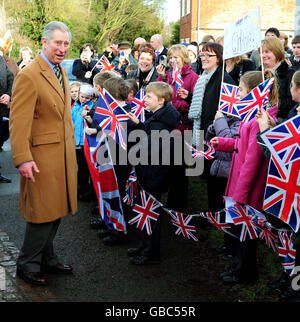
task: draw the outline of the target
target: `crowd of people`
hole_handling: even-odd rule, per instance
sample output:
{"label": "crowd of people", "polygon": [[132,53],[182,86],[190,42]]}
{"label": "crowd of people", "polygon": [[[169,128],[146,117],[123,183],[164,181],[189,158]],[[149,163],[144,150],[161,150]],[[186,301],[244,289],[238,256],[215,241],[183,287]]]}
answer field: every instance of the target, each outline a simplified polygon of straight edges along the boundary
{"label": "crowd of people", "polygon": [[[13,86],[14,76],[5,60],[0,55],[0,108],[6,110],[12,96],[10,116],[10,133],[14,163],[21,175],[20,210],[27,222],[26,233],[17,265],[17,274],[28,283],[46,285],[45,272],[71,273],[72,269],[70,265],[60,263],[54,251],[52,243],[61,217],[77,210],[77,201],[93,201],[91,227],[96,229],[105,246],[115,246],[128,242],[130,236],[105,224],[100,215],[97,199],[84,152],[84,134],[94,136],[103,131],[95,119],[95,111],[101,90],[105,89],[128,114],[127,133],[137,128],[146,131],[149,164],[135,166],[139,186],[149,192],[159,201],[164,200],[168,208],[184,212],[188,207],[189,180],[186,174],[187,164],[176,165],[171,161],[169,166],[162,164],[160,156],[158,165],[151,165],[151,131],[178,130],[178,135],[183,136],[186,130],[192,131],[192,142],[195,147],[200,145],[204,138],[212,143],[217,152],[214,160],[204,160],[204,171],[200,176],[207,185],[208,211],[218,211],[224,208],[224,196],[232,197],[238,203],[251,206],[262,212],[269,156],[258,143],[260,133],[299,113],[300,91],[300,34],[292,38],[292,49],[288,48],[286,35],[273,27],[267,30],[261,46],[261,57],[258,50],[223,61],[223,37],[205,36],[200,43],[178,44],[165,48],[161,34],[153,35],[148,42],[140,36],[132,43],[114,41],[103,53],[119,73],[120,77],[112,72],[101,72],[96,68],[95,49],[91,43],[84,44],[80,50],[80,58],[74,61],[72,73],[78,79],[69,86],[65,71],[60,69],[60,64],[66,56],[71,39],[70,32],[64,24],[52,22],[45,27],[40,54],[33,60],[29,47],[23,48],[18,72]],[[239,86],[239,99],[243,98],[264,79],[276,77],[272,86],[268,111],[260,110],[249,123],[241,123],[240,119],[218,111],[222,82]],[[232,266],[229,271],[221,273],[220,277],[225,284],[256,283],[259,272],[257,266],[257,239],[243,242],[225,235],[224,242],[219,251],[225,254],[224,258],[232,260]],[[156,264],[160,262],[160,220],[157,220],[151,235],[143,234],[138,245],[127,250],[131,263],[137,265]],[[131,111],[130,102],[141,89],[145,90],[146,119],[142,123]],[[300,294],[291,288],[291,277],[284,274],[270,286],[281,289],[281,299],[293,299]],[[114,166],[121,198],[125,197],[125,187],[132,165],[118,165],[118,155]],[[174,75],[175,66],[180,72],[182,83],[178,90]],[[129,220],[131,208],[123,204],[125,220]],[[299,238],[296,233],[294,247],[300,252]],[[3,117],[1,113],[0,131],[2,144],[7,138],[2,139]],[[163,154],[163,148],[160,144],[156,149],[159,156]],[[8,178],[1,176],[1,182],[11,182]],[[208,223],[202,223],[201,228],[206,229]],[[128,155],[133,152],[128,144]],[[296,266],[300,259],[296,255]]]}

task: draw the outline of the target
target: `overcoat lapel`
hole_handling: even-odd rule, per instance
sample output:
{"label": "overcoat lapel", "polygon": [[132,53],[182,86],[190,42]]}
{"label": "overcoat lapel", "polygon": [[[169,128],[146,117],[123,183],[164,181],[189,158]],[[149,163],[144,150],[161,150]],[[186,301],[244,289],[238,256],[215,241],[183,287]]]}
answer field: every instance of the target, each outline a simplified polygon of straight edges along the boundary
{"label": "overcoat lapel", "polygon": [[[37,59],[41,68],[41,74],[57,92],[61,99],[63,103],[63,107],[64,106],[65,100],[65,95],[63,90],[61,86],[59,81],[54,73],[51,69],[48,63],[40,56],[38,56]],[[64,111],[60,109],[59,110],[60,114],[63,115]],[[65,76],[63,75],[64,84],[66,83],[65,80]],[[57,104],[56,107],[61,106],[61,104]]]}

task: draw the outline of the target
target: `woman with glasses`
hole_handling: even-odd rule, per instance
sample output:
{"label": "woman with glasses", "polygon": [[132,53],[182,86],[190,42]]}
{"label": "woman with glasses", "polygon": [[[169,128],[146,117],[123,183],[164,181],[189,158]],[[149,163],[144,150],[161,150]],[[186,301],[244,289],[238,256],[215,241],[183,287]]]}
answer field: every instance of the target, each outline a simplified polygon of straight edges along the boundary
{"label": "woman with glasses", "polygon": [[[224,78],[222,79],[223,71],[223,46],[217,43],[210,42],[203,45],[202,51],[199,55],[202,63],[203,73],[200,75],[195,87],[188,117],[193,121],[193,145],[196,146],[202,144],[206,136],[207,129],[214,121],[219,104],[220,93],[222,81],[231,84],[235,84],[230,75],[224,70]],[[208,211],[219,211],[218,206],[219,202],[216,202],[216,197],[217,189],[220,185],[220,182],[216,183],[217,178],[210,175],[210,168],[213,161],[205,160],[204,163],[204,169],[201,178],[205,180],[207,184],[208,202]]]}

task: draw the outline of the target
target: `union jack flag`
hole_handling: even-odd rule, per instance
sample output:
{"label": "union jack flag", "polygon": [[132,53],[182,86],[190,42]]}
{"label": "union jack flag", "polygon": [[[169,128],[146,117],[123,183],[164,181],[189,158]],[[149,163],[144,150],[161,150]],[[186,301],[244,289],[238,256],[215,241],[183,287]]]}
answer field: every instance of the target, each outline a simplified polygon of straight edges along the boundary
{"label": "union jack flag", "polygon": [[138,121],[144,122],[145,120],[145,103],[144,99],[145,93],[143,88],[141,88],[137,94],[135,98],[132,99],[130,103],[131,107],[131,112],[140,120]]}
{"label": "union jack flag", "polygon": [[231,216],[233,223],[240,228],[240,234],[239,234],[241,242],[246,240],[246,237],[249,235],[250,239],[254,239],[258,237],[252,220],[255,216],[255,211],[251,207],[247,205],[241,206],[240,204],[236,203],[235,205],[230,207],[226,208],[227,213]]}
{"label": "union jack flag", "polygon": [[212,144],[208,141],[204,140],[204,151],[199,151],[192,146],[190,145],[186,142],[185,143],[191,153],[193,158],[203,157],[208,160],[210,160],[214,159],[215,154],[215,150]]}
{"label": "union jack flag", "polygon": [[140,192],[140,205],[137,200],[133,208],[134,213],[135,212],[139,214],[128,222],[128,224],[134,225],[133,224],[137,223],[137,228],[141,230],[143,230],[145,227],[148,234],[148,235],[152,235],[151,220],[157,221],[160,215],[160,214],[154,211],[162,207],[162,204],[156,200],[150,195],[145,191],[142,189]]}
{"label": "union jack flag", "polygon": [[221,211],[217,212],[206,212],[206,217],[209,222],[217,228],[222,231],[234,237],[237,237],[234,232],[234,228],[232,224],[226,222],[226,212],[224,211]]}
{"label": "union jack flag", "polygon": [[290,231],[278,230],[278,243],[277,247],[278,253],[280,257],[283,268],[289,275],[292,275],[293,270],[295,266],[295,260],[296,252],[293,246],[292,237],[293,239],[293,233]]}
{"label": "union jack flag", "polygon": [[121,107],[118,104],[110,94],[104,88],[100,94],[95,111],[94,118],[99,124],[101,128],[105,133],[113,138],[117,143],[121,145],[122,148],[126,150],[127,144],[126,132],[121,122],[126,122],[129,118],[127,112]]}
{"label": "union jack flag", "polygon": [[177,62],[176,58],[174,61],[173,72],[172,77],[173,75],[173,80],[175,81],[176,87],[176,93],[177,91],[183,84],[183,82],[181,74],[178,68]]}
{"label": "union jack flag", "polygon": [[123,202],[130,206],[133,206],[133,204],[136,198],[137,194],[137,178],[134,167],[132,170],[126,183],[125,190],[126,195],[125,196],[123,199]]}
{"label": "union jack flag", "polygon": [[299,229],[300,201],[300,160],[295,161],[287,165],[282,167],[277,160],[277,159],[271,156],[268,173],[267,182],[264,199],[263,209],[269,213],[277,217],[287,223],[296,233]]}
{"label": "union jack flag", "polygon": [[219,105],[219,110],[224,113],[238,117],[240,117],[238,111],[235,106],[235,103],[239,101],[239,98],[238,93],[239,87],[234,85],[228,84],[223,82],[222,84],[222,88],[221,93]]}
{"label": "union jack flag", "polygon": [[256,217],[253,218],[253,224],[256,230],[259,239],[261,240],[265,240],[267,246],[270,248],[272,247],[273,251],[277,251],[277,240],[278,242],[277,230],[274,234],[274,230],[270,224],[270,223],[263,219],[256,216]]}
{"label": "union jack flag", "polygon": [[291,119],[273,128],[261,135],[262,138],[270,150],[283,165],[285,165],[300,159],[300,114]]}
{"label": "union jack flag", "polygon": [[240,117],[244,123],[250,121],[261,107],[265,107],[267,105],[271,87],[274,81],[274,78],[270,78],[256,87],[247,95],[245,97],[234,104],[234,108],[238,111]]}
{"label": "union jack flag", "polygon": [[198,241],[198,240],[193,234],[193,232],[196,232],[196,228],[194,225],[190,225],[189,222],[192,220],[193,216],[191,215],[184,214],[180,212],[177,212],[173,210],[166,209],[164,208],[169,214],[172,218],[172,223],[177,229],[175,232],[176,236],[181,234],[186,238],[190,239],[191,237],[194,241]]}
{"label": "union jack flag", "polygon": [[[126,232],[126,224],[124,218],[122,206],[116,177],[109,150],[106,137],[103,136],[98,143],[98,137],[85,134],[84,143],[84,151],[87,162],[98,201],[99,209],[99,213],[109,229],[115,229],[121,231]],[[99,156],[101,155],[106,158],[105,163],[103,157],[100,161]]]}
{"label": "union jack flag", "polygon": [[115,73],[116,75],[121,77],[121,74],[117,71],[115,70],[115,66],[111,63],[109,61],[105,55],[103,55],[97,62],[95,66],[100,72],[104,72],[109,71]]}

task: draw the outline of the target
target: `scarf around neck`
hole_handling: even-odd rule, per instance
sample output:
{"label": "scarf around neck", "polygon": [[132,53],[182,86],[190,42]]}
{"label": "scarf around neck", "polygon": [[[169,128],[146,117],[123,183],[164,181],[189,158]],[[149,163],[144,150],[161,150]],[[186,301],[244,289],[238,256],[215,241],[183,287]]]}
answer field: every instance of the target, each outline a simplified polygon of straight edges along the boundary
{"label": "scarf around neck", "polygon": [[188,117],[193,120],[193,145],[196,145],[195,146],[200,144],[200,133],[201,123],[202,107],[203,99],[206,87],[213,74],[214,74],[217,68],[216,66],[209,74],[205,71],[200,75],[198,80],[195,86],[193,97],[189,112]]}

